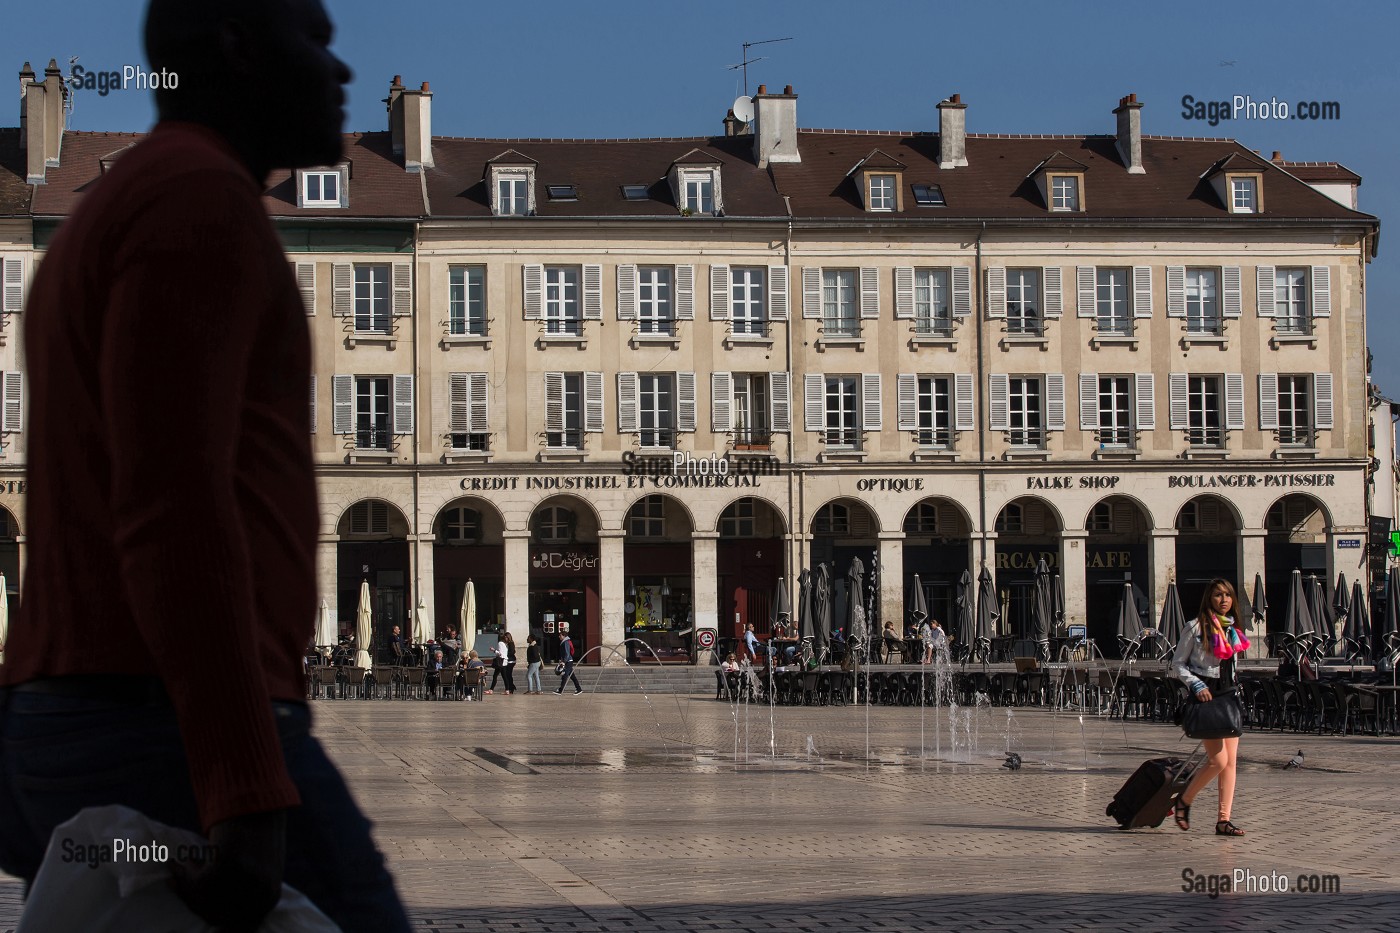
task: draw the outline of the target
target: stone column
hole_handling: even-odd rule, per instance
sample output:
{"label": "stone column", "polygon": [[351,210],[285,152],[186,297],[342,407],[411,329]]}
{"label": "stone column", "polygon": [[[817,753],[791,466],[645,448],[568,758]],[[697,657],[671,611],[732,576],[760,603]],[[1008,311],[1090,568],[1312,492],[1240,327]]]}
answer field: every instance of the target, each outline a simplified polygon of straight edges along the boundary
{"label": "stone column", "polygon": [[503,531],[504,559],[505,611],[508,629],[520,645],[528,635],[530,619],[529,614],[530,564],[529,551],[530,533],[528,529]]}
{"label": "stone column", "polygon": [[[692,624],[695,632],[704,629],[714,629],[718,635],[718,601],[717,544],[719,533],[711,531],[697,531],[692,533],[692,577],[693,607]],[[696,665],[705,666],[712,663],[713,649],[701,649],[697,640],[694,644]]]}
{"label": "stone column", "polygon": [[1153,627],[1161,617],[1168,585],[1176,579],[1176,540],[1178,532],[1173,528],[1155,528],[1151,530],[1150,553],[1149,558],[1151,567],[1152,597],[1153,608],[1150,623]]}
{"label": "stone column", "polygon": [[[621,665],[626,663],[626,653],[621,647],[625,638],[625,596],[624,547],[625,531],[619,530],[599,530],[600,643],[603,649],[601,653],[604,665]],[[618,652],[609,652],[609,648],[619,648]]]}
{"label": "stone column", "polygon": [[879,537],[879,568],[881,628],[885,622],[893,622],[899,637],[903,637],[905,621],[903,583],[904,575],[904,534],[901,530],[896,532],[880,532]]}
{"label": "stone column", "polygon": [[[14,581],[19,599],[23,600],[23,583],[27,560],[27,535],[18,534],[14,537],[17,544],[17,575]],[[10,607],[12,613],[16,607]]]}
{"label": "stone column", "polygon": [[338,549],[339,537],[335,535],[321,535],[318,540],[316,569],[318,597],[317,606],[317,622],[319,626],[319,603],[322,598],[326,601],[331,621],[335,624],[339,617],[338,608]]}
{"label": "stone column", "polygon": [[1064,531],[1062,535],[1061,560],[1061,573],[1065,596],[1065,620],[1067,625],[1087,625],[1087,607],[1086,552],[1088,532],[1082,529]]}
{"label": "stone column", "polygon": [[[416,558],[416,570],[412,600],[409,612],[407,631],[411,633],[419,599],[423,602],[426,618],[426,626],[430,634],[435,632],[438,625],[438,617],[435,610],[434,561],[435,536],[429,533],[418,535],[413,544]],[[458,627],[456,619],[446,623]]]}
{"label": "stone column", "polygon": [[[1254,575],[1265,573],[1265,543],[1268,532],[1262,528],[1245,528],[1240,530],[1237,542],[1237,579],[1232,580],[1237,589],[1237,593],[1243,592],[1251,600]],[[1253,631],[1252,620],[1238,620],[1250,628],[1251,647],[1242,656],[1247,659],[1262,659],[1268,656],[1266,631]],[[1182,606],[1188,621],[1195,617],[1198,606]],[[1276,611],[1282,612],[1283,607],[1277,607]]]}

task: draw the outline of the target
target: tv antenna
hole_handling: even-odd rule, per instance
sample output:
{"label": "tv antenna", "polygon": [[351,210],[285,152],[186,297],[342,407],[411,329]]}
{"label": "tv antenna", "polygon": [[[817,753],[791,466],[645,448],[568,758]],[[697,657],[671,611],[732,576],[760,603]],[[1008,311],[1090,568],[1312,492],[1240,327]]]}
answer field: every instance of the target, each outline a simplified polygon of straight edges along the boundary
{"label": "tv antenna", "polygon": [[750,48],[757,45],[787,41],[791,41],[796,37],[785,37],[776,39],[742,43],[742,58],[741,62],[728,68],[728,70],[734,70],[743,69],[744,96],[748,96],[747,71],[747,65],[767,59],[764,57],[749,59],[749,53]]}

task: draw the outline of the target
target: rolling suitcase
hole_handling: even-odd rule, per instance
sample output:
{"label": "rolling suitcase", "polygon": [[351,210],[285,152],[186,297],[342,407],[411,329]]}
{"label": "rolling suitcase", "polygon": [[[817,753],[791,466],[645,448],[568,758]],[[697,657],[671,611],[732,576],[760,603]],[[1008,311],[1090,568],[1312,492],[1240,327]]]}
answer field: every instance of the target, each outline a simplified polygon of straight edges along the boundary
{"label": "rolling suitcase", "polygon": [[1125,830],[1145,826],[1159,827],[1169,814],[1176,799],[1187,786],[1202,760],[1201,747],[1199,743],[1186,759],[1168,758],[1151,759],[1143,763],[1124,784],[1107,807],[1105,813],[1119,822],[1119,828]]}

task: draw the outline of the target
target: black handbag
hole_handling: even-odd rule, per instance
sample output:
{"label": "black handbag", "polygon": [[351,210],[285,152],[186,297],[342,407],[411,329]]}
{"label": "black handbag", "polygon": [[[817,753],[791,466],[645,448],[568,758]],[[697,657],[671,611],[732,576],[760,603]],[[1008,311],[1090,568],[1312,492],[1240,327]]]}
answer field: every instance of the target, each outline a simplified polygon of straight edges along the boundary
{"label": "black handbag", "polygon": [[1222,739],[1242,736],[1243,720],[1242,709],[1234,690],[1212,693],[1212,700],[1205,702],[1191,700],[1186,703],[1181,720],[1181,725],[1186,736],[1195,739]]}

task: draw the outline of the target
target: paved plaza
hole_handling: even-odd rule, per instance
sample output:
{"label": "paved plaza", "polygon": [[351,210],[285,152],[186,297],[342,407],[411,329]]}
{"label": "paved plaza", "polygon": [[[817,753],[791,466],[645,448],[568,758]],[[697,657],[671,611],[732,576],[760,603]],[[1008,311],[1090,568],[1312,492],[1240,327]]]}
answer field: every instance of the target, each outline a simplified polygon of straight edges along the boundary
{"label": "paved plaza", "polygon": [[[1243,737],[1235,820],[1250,833],[1239,840],[1213,836],[1214,788],[1197,800],[1195,827],[1119,832],[1102,810],[1140,760],[1185,753],[1193,746],[1173,727],[1040,710],[986,708],[949,736],[947,710],[872,707],[746,707],[702,697],[593,695],[488,697],[485,702],[316,701],[317,730],[368,811],[416,927],[425,931],[554,931],[829,930],[1399,930],[1400,739],[1264,733]],[[1341,893],[1183,893],[1183,870],[1200,875],[1308,876],[1337,875]],[[11,929],[19,914],[19,885],[0,877],[0,929]],[[999,767],[1008,746],[1024,757],[1016,773]],[[1280,768],[1301,746],[1307,754],[1302,771]]]}

